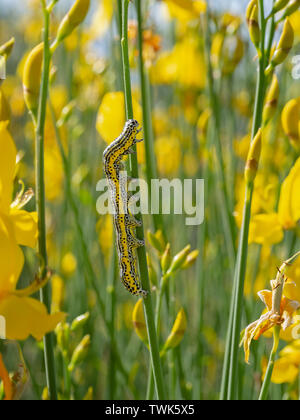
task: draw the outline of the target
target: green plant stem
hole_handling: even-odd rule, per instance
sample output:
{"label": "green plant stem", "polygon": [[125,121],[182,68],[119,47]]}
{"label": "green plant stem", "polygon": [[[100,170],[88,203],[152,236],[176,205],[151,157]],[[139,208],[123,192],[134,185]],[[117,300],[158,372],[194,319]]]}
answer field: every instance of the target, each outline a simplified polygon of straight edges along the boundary
{"label": "green plant stem", "polygon": [[[151,115],[149,84],[148,74],[146,74],[143,57],[143,28],[142,5],[142,0],[136,0],[136,4],[138,27],[139,68],[140,83],[142,100],[143,120],[144,137],[146,160],[146,174],[150,199],[152,197],[151,192],[151,183],[152,179],[157,179],[157,168],[154,150],[153,137],[153,131]],[[163,233],[163,234],[166,239],[166,234],[164,226],[163,219],[161,214],[152,214],[155,232],[160,229]]]}
{"label": "green plant stem", "polygon": [[278,348],[279,342],[280,329],[280,325],[278,325],[274,327],[273,332],[273,346],[270,355],[266,372],[259,396],[259,400],[266,400],[268,396],[268,392],[270,384],[274,366],[274,364]]}
{"label": "green plant stem", "polygon": [[64,396],[66,400],[70,400],[71,398],[72,385],[71,374],[68,368],[70,362],[69,358],[67,354],[63,354],[63,358],[64,376],[64,382],[65,386],[64,391]]}
{"label": "green plant stem", "polygon": [[[167,290],[168,279],[166,276],[162,276],[160,282],[160,284],[156,301],[155,314],[155,319],[156,331],[158,339],[159,341],[160,333],[160,327],[161,311],[163,298]],[[152,399],[153,397],[153,373],[151,369],[150,373],[150,377],[148,383],[147,395],[147,399]],[[162,357],[161,353],[159,357]]]}
{"label": "green plant stem", "polygon": [[106,322],[105,306],[101,296],[98,289],[96,282],[96,275],[93,268],[90,258],[87,244],[84,235],[80,218],[79,210],[72,191],[71,180],[71,171],[69,161],[64,149],[58,127],[52,103],[49,100],[49,106],[51,114],[54,127],[56,140],[59,148],[62,160],[64,171],[66,186],[66,193],[69,204],[74,218],[77,235],[80,248],[82,256],[82,261],[84,265],[88,278],[88,280],[94,289],[102,317],[103,315],[104,322]]}
{"label": "green plant stem", "polygon": [[[38,241],[39,263],[39,275],[41,280],[44,280],[47,275],[47,270],[48,261],[46,245],[45,199],[44,164],[44,135],[49,79],[51,56],[49,45],[49,30],[50,16],[43,1],[42,1],[44,16],[44,37],[43,35],[44,47],[43,66],[37,120],[35,134],[35,163],[36,185],[36,205],[38,216]],[[46,377],[49,396],[50,400],[57,400],[56,376],[53,343],[53,334],[49,333],[44,338],[44,350]],[[40,299],[45,305],[49,313],[51,309],[50,284],[48,283],[44,288],[40,290]]]}
{"label": "green plant stem", "polygon": [[[165,399],[165,390],[159,353],[158,343],[155,326],[152,299],[150,291],[150,287],[145,246],[138,248],[137,252],[142,286],[144,290],[148,290],[149,292],[148,296],[144,299],[144,306],[147,329],[148,334],[149,346],[156,389],[158,399]],[[122,5],[122,36],[121,43],[125,97],[126,119],[133,119],[133,114],[131,88],[130,73],[128,46],[128,12],[129,0],[123,0]],[[136,154],[130,155],[131,171],[132,178],[138,178],[138,164]],[[144,240],[144,234],[143,225],[137,228],[137,235],[139,239]],[[142,222],[142,214],[138,215],[138,219]]]}
{"label": "green plant stem", "polygon": [[82,257],[82,262],[85,269],[88,281],[93,289],[95,293],[97,301],[104,323],[107,332],[111,340],[115,344],[111,346],[114,357],[120,371],[126,380],[128,379],[128,375],[120,357],[115,339],[111,334],[113,328],[110,321],[106,316],[106,308],[97,286],[97,279],[90,258],[82,226],[78,207],[72,190],[71,179],[72,179],[70,166],[68,158],[64,150],[52,103],[49,100],[49,106],[54,127],[56,140],[59,148],[63,164],[66,186],[66,194],[69,205],[73,214],[78,241]]}
{"label": "green plant stem", "polygon": [[216,186],[221,210],[221,214],[224,232],[226,240],[229,260],[232,265],[232,273],[233,271],[233,262],[235,259],[236,254],[235,247],[235,238],[234,223],[228,197],[231,197],[227,193],[225,171],[222,149],[220,131],[221,124],[220,121],[220,108],[218,98],[214,87],[215,83],[213,73],[210,55],[210,38],[209,11],[207,5],[207,11],[206,13],[203,27],[205,52],[207,71],[208,83],[208,93],[214,121],[214,143],[216,172],[218,185]]}
{"label": "green plant stem", "polygon": [[115,346],[115,325],[116,303],[116,295],[115,291],[116,275],[117,275],[116,271],[116,259],[117,255],[115,246],[113,248],[111,260],[111,264],[108,281],[108,291],[109,297],[107,318],[109,319],[109,325],[110,343],[111,351],[109,359],[108,378],[108,400],[115,400],[116,382],[116,362],[115,353],[113,350],[113,346]]}
{"label": "green plant stem", "polygon": [[243,306],[244,278],[245,280],[247,258],[249,229],[250,221],[252,196],[254,183],[252,182],[246,185],[246,188],[243,215],[243,219],[240,236],[241,238],[238,251],[237,260],[237,270],[234,301],[232,323],[232,332],[230,354],[230,364],[228,386],[228,399],[236,399],[238,361],[239,341],[240,335],[241,321]]}
{"label": "green plant stem", "polygon": [[[251,212],[251,207],[254,185],[253,181],[246,184],[246,188],[242,224],[240,235],[238,251],[236,263],[235,276],[232,305],[233,314],[230,314],[230,321],[232,321],[232,325],[229,324],[229,330],[231,330],[231,339],[230,352],[225,356],[230,358],[227,398],[231,400],[236,398],[236,394],[238,378],[238,357],[241,320],[243,309],[243,293],[247,262],[249,229]],[[265,93],[265,86],[266,82],[265,77],[265,33],[266,23],[264,15],[264,5],[263,0],[259,0],[259,21],[261,34],[259,66],[257,84],[254,113],[251,137],[252,142],[261,124]],[[224,363],[228,364],[228,360],[225,360]],[[229,339],[230,333],[227,338]]]}

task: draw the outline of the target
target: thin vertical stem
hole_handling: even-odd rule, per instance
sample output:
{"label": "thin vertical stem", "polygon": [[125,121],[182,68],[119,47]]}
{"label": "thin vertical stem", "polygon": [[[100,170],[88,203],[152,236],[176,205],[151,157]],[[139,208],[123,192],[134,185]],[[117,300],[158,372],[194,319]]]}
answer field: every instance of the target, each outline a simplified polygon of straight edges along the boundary
{"label": "thin vertical stem", "polygon": [[278,325],[274,327],[273,332],[273,346],[270,355],[266,372],[262,386],[259,397],[259,400],[266,400],[268,396],[268,393],[272,375],[274,367],[274,364],[278,348],[279,342],[280,328],[280,324],[278,327]]}
{"label": "thin vertical stem", "polygon": [[[35,136],[35,162],[36,184],[36,205],[38,216],[38,239],[39,261],[39,275],[42,281],[46,277],[48,261],[46,245],[45,199],[44,164],[44,133],[46,114],[51,56],[49,45],[49,29],[50,15],[46,7],[45,2],[42,2],[44,15],[44,51],[42,77],[40,92],[38,113]],[[46,377],[50,400],[57,400],[56,378],[55,373],[55,366],[53,344],[53,337],[51,332],[44,337],[44,349]],[[45,305],[50,313],[51,307],[50,286],[48,283],[40,292],[40,299]]]}
{"label": "thin vertical stem", "polygon": [[223,227],[227,245],[229,260],[232,265],[235,258],[235,238],[234,223],[227,193],[225,173],[225,168],[222,150],[220,131],[221,124],[220,121],[220,108],[218,99],[214,85],[214,79],[210,55],[210,32],[209,11],[207,5],[207,11],[205,16],[203,30],[205,42],[204,44],[207,70],[208,84],[208,93],[210,100],[210,105],[213,113],[214,125],[215,129],[214,134],[214,146],[216,158],[215,160],[217,180],[218,184],[217,189],[221,212]]}
{"label": "thin vertical stem", "polygon": [[[151,197],[151,180],[157,178],[157,170],[153,144],[153,134],[151,116],[151,111],[149,89],[149,81],[145,69],[143,57],[143,28],[142,5],[141,0],[136,0],[136,4],[138,27],[139,68],[140,81],[143,116],[143,125],[146,160],[146,173],[149,190],[149,197]],[[153,214],[153,223],[155,230],[161,229],[166,238],[166,234],[161,214]]]}
{"label": "thin vertical stem", "polygon": [[[144,299],[144,307],[149,343],[149,347],[151,358],[154,377],[158,399],[165,399],[165,390],[159,353],[158,343],[156,333],[151,293]],[[122,5],[122,36],[121,43],[125,97],[126,119],[133,119],[133,114],[131,88],[130,72],[128,48],[128,12],[129,0],[123,0]],[[147,263],[146,250],[144,246],[139,248],[137,252],[141,278],[141,281],[143,289],[150,291],[150,286]],[[137,154],[130,155],[131,169],[131,173],[132,177],[137,178],[139,177],[138,170]],[[137,235],[139,239],[144,240],[144,231],[143,226],[137,228]],[[142,215],[140,214],[137,218],[142,222]]]}
{"label": "thin vertical stem", "polygon": [[[246,188],[242,224],[240,235],[238,252],[236,264],[235,277],[235,285],[233,289],[233,314],[230,318],[232,325],[228,325],[231,331],[231,344],[230,351],[227,357],[230,357],[230,362],[227,399],[236,399],[236,394],[238,378],[238,358],[239,342],[243,304],[243,293],[247,262],[249,229],[251,212],[251,207],[254,185],[253,181],[246,184]],[[263,0],[259,0],[259,21],[261,34],[259,66],[257,84],[251,139],[252,141],[258,130],[261,125],[266,83],[265,72],[265,35],[266,21],[264,15],[264,4]],[[226,359],[224,363],[229,363]]]}
{"label": "thin vertical stem", "polygon": [[86,272],[87,280],[93,289],[95,293],[97,301],[104,323],[107,332],[114,343],[111,347],[114,354],[114,358],[121,373],[127,380],[128,374],[124,367],[118,351],[116,342],[115,342],[115,338],[110,335],[111,329],[111,322],[106,316],[106,308],[97,286],[97,278],[89,255],[88,248],[82,226],[78,207],[72,190],[71,181],[72,175],[69,160],[64,150],[53,107],[51,101],[49,101],[49,106],[52,118],[56,139],[60,152],[63,164],[64,172],[66,183],[66,196],[71,210],[73,214],[76,232],[82,258],[83,265]]}

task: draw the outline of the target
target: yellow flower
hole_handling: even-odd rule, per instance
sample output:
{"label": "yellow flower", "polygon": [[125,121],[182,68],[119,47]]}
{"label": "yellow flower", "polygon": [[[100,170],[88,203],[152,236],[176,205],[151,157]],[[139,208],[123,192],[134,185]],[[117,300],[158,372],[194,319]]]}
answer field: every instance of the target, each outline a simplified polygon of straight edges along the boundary
{"label": "yellow flower", "polygon": [[300,151],[300,121],[299,123],[300,115],[300,98],[296,98],[289,101],[285,106],[281,114],[282,126],[285,133],[288,137],[292,145],[296,150]]}
{"label": "yellow flower", "polygon": [[253,216],[251,221],[249,235],[249,243],[253,243],[269,245],[280,243],[283,239],[284,236],[282,227],[279,222],[278,213],[271,213],[269,214],[258,214]]}
{"label": "yellow flower", "polygon": [[48,332],[54,329],[58,322],[64,318],[64,314],[60,313],[48,315],[46,308],[41,302],[29,297],[42,286],[37,278],[28,288],[21,290],[16,290],[17,283],[24,264],[24,257],[19,245],[34,247],[37,239],[37,213],[29,213],[21,209],[22,205],[26,204],[26,194],[20,194],[15,201],[11,204],[16,166],[16,156],[17,152],[13,141],[3,122],[0,126],[0,148],[2,152],[0,158],[0,264],[1,268],[0,277],[0,315],[6,320],[6,339],[25,340],[30,334],[39,341]]}
{"label": "yellow flower", "polygon": [[73,253],[69,252],[67,253],[66,253],[62,259],[61,267],[63,274],[69,276],[73,275],[77,268],[77,261]]}
{"label": "yellow flower", "polygon": [[92,22],[90,28],[90,32],[91,38],[98,39],[103,36],[110,26],[113,15],[114,5],[114,1],[110,0],[102,0],[93,16]]}
{"label": "yellow flower", "polygon": [[300,10],[295,11],[290,17],[290,22],[294,30],[294,33],[296,38],[300,38]]}
{"label": "yellow flower", "polygon": [[213,67],[221,71],[224,75],[228,75],[232,73],[236,68],[240,62],[244,54],[244,45],[242,39],[237,35],[231,35],[227,36],[223,33],[218,32],[214,36],[212,41],[211,52],[211,59]]}
{"label": "yellow flower", "polygon": [[[264,208],[263,200],[264,194],[260,199],[255,191],[254,195],[254,199],[253,214],[250,225],[249,238],[249,243],[255,243],[269,245],[278,243],[282,241],[284,234],[283,230],[292,229],[296,228],[298,220],[300,219],[300,197],[298,192],[300,189],[300,157],[296,162],[283,182],[281,187],[278,208],[278,212],[276,213],[269,208],[265,213],[261,213],[257,204],[261,203],[261,208]],[[238,223],[240,222],[240,208],[236,206],[236,215]],[[271,201],[268,198],[268,208]],[[267,200],[267,196],[265,196],[265,200]],[[258,199],[263,201],[257,201]],[[269,192],[273,190],[272,188]]]}
{"label": "yellow flower", "polygon": [[267,312],[263,313],[260,318],[247,326],[244,332],[242,342],[244,345],[245,359],[248,364],[250,353],[250,346],[252,339],[257,340],[260,336],[273,327],[279,324],[284,332],[288,327],[294,323],[293,315],[300,307],[300,303],[297,301],[289,299],[281,294],[282,292],[285,280],[285,269],[288,264],[297,254],[290,259],[282,264],[278,272],[275,280],[271,280],[272,291],[268,290],[263,290],[257,293],[258,295],[265,305],[267,309]]}
{"label": "yellow flower", "polygon": [[185,87],[190,87],[202,89],[205,85],[205,75],[206,73],[204,60],[197,39],[190,37],[185,37],[182,41],[178,42],[174,47],[172,51],[164,52],[161,53],[155,65],[150,68],[150,75],[152,83],[157,84],[168,84],[177,83]]}
{"label": "yellow flower", "polygon": [[113,236],[113,224],[111,215],[102,215],[104,216],[100,217],[96,225],[96,230],[98,234],[99,243],[105,259],[105,262],[108,263],[114,241]]}
{"label": "yellow flower", "polygon": [[[98,111],[96,126],[97,130],[105,142],[109,144],[121,134],[125,123],[125,104],[123,92],[108,92],[103,98]],[[141,125],[142,121],[142,110],[140,105],[137,100],[133,97],[133,105],[134,117]],[[144,142],[140,142],[137,146],[138,159],[140,163],[144,163]]]}
{"label": "yellow flower", "polygon": [[287,176],[282,185],[280,195],[278,210],[278,215],[280,223],[284,229],[291,229],[296,227],[297,223],[300,218],[300,193],[299,195],[300,187],[300,157],[298,159],[290,171],[289,175]]}
{"label": "yellow flower", "polygon": [[298,339],[293,342],[282,349],[279,354],[279,359],[275,361],[274,367],[272,375],[271,381],[276,384],[289,383],[294,383],[299,374],[300,358],[300,340]]}
{"label": "yellow flower", "polygon": [[194,19],[198,19],[201,13],[205,12],[206,8],[206,3],[202,0],[164,0],[168,7],[171,16],[179,20],[184,22],[189,21]]}
{"label": "yellow flower", "polygon": [[[180,143],[174,135],[171,134],[159,137],[158,137],[155,143],[155,150],[157,158],[157,162],[159,173],[163,176],[170,176],[178,173],[178,170],[181,163],[181,148]],[[169,158],[172,156],[172,159]]]}

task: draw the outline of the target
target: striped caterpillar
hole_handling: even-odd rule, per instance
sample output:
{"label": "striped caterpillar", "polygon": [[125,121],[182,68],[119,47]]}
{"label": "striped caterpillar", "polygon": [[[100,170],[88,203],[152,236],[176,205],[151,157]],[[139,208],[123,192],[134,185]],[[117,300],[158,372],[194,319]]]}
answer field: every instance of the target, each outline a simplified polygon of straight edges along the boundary
{"label": "striped caterpillar", "polygon": [[142,140],[136,139],[137,134],[142,130],[138,128],[139,124],[136,120],[131,119],[126,122],[122,134],[109,145],[105,150],[103,154],[104,171],[108,181],[113,209],[113,218],[116,237],[120,271],[122,282],[128,291],[132,294],[146,296],[147,292],[142,289],[139,282],[139,278],[137,266],[136,249],[141,246],[144,246],[144,242],[136,238],[133,231],[136,227],[141,226],[141,222],[135,219],[131,213],[127,211],[128,205],[127,186],[122,181],[120,171],[124,169],[122,160],[125,156],[133,153],[132,145]]}

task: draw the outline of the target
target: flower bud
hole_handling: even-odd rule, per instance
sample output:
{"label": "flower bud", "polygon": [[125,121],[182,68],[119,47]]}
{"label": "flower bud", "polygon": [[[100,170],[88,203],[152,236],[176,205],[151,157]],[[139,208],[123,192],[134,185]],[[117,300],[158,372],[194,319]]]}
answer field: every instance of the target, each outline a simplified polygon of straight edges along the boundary
{"label": "flower bud", "polygon": [[85,401],[92,401],[93,399],[93,392],[94,394],[93,388],[91,385],[88,389],[88,390],[83,399]]}
{"label": "flower bud", "polygon": [[285,59],[293,46],[294,38],[294,31],[292,26],[288,18],[286,18],[284,25],[282,34],[278,44],[272,57],[271,62],[267,69],[266,70],[266,74],[268,75],[272,72],[273,68],[282,63]]}
{"label": "flower bud", "polygon": [[258,11],[258,7],[256,3],[252,9],[248,24],[249,33],[251,40],[257,49],[259,48],[260,39],[261,35],[260,31],[259,22]]}
{"label": "flower bud", "polygon": [[252,182],[253,182],[256,176],[257,171],[260,157],[261,149],[261,145],[262,131],[263,130],[259,129],[253,140],[250,145],[250,147],[247,158],[245,169],[245,178],[247,183]]}
{"label": "flower bud", "polygon": [[300,98],[296,98],[298,99],[293,99],[288,102],[285,106],[282,112],[281,118],[282,122],[282,126],[285,133],[288,136],[291,143],[296,150],[300,150],[300,132],[299,128],[300,114]]}
{"label": "flower bud", "polygon": [[287,6],[284,13],[283,18],[289,17],[291,15],[296,11],[297,11],[300,6],[300,0],[294,0],[291,4]]}
{"label": "flower bud", "polygon": [[147,232],[147,237],[149,242],[153,247],[154,248],[161,254],[164,252],[164,245],[161,240],[161,236],[160,238],[157,234],[158,233],[154,234],[150,231]]}
{"label": "flower bud", "polygon": [[206,108],[201,114],[199,117],[197,124],[197,128],[198,138],[200,142],[204,141],[206,139],[208,126],[211,115],[211,110],[208,108]]}
{"label": "flower bud", "polygon": [[182,340],[186,330],[187,325],[187,321],[185,312],[183,308],[181,308],[177,315],[176,319],[173,326],[170,334],[167,339],[161,352],[161,356],[163,356],[167,350],[171,349],[169,348],[174,348],[178,346]]}
{"label": "flower bud", "polygon": [[64,322],[58,324],[55,330],[57,341],[58,346],[63,353],[68,351],[69,345],[70,327],[68,323]]}
{"label": "flower bud", "polygon": [[246,11],[246,20],[248,26],[249,24],[250,19],[254,6],[257,6],[257,0],[251,0],[248,5]]}
{"label": "flower bud", "polygon": [[64,300],[65,294],[65,284],[63,280],[59,275],[55,274],[54,274],[51,279],[52,290],[51,309],[52,312],[56,312],[60,311]]}
{"label": "flower bud", "polygon": [[154,270],[149,254],[147,254],[147,261],[149,277],[150,282],[151,286],[156,286],[158,284],[157,279],[156,271]]}
{"label": "flower bud", "polygon": [[24,66],[23,77],[23,90],[25,102],[28,109],[35,117],[37,114],[39,102],[40,85],[43,57],[44,44],[41,43],[34,48],[29,54],[26,61]]}
{"label": "flower bud", "polygon": [[44,387],[42,393],[42,397],[41,397],[43,401],[50,401],[50,397],[49,392],[47,387]]}
{"label": "flower bud", "polygon": [[74,368],[84,360],[87,354],[90,347],[91,342],[90,335],[85,335],[81,341],[75,349],[72,356],[71,361],[67,369],[71,372],[75,369]]}
{"label": "flower bud", "polygon": [[188,254],[188,255],[182,267],[182,269],[186,269],[191,267],[196,261],[198,257],[199,253],[199,250],[195,250]]}
{"label": "flower bud", "polygon": [[79,316],[74,319],[71,325],[71,331],[73,332],[83,327],[87,322],[90,316],[90,313],[88,312],[85,313]]}
{"label": "flower bud", "polygon": [[146,324],[144,314],[143,303],[143,299],[139,299],[135,305],[132,315],[132,320],[135,331],[139,338],[145,343],[147,343],[148,339]]}
{"label": "flower bud", "polygon": [[168,270],[171,264],[172,259],[171,256],[170,248],[170,244],[168,243],[164,252],[161,258],[161,265],[162,273],[165,274]]}
{"label": "flower bud", "polygon": [[71,100],[62,110],[59,119],[57,123],[58,127],[60,127],[64,125],[69,119],[76,105],[76,101],[75,100]]}
{"label": "flower bud", "polygon": [[65,16],[59,26],[56,39],[56,43],[60,43],[68,36],[72,33],[74,29],[80,25],[85,18],[88,12],[90,4],[90,0],[76,0],[74,4],[69,11]]}
{"label": "flower bud", "polygon": [[271,16],[283,9],[289,2],[291,0],[277,0],[274,5],[271,13]]}
{"label": "flower bud", "polygon": [[274,73],[270,88],[266,96],[266,99],[263,111],[263,120],[265,126],[270,120],[271,120],[274,115],[275,114],[278,102],[279,94],[279,86],[277,77]]}
{"label": "flower bud", "polygon": [[4,44],[0,46],[0,56],[6,57],[4,58],[7,59],[9,55],[10,55],[13,48],[15,42],[15,38],[12,38]]}
{"label": "flower bud", "polygon": [[192,246],[188,245],[181,251],[177,254],[175,256],[172,261],[169,269],[168,270],[167,274],[171,274],[173,273],[182,267],[185,262],[188,255]]}
{"label": "flower bud", "polygon": [[211,48],[211,61],[213,68],[218,69],[220,68],[220,65],[222,56],[222,52],[225,38],[225,34],[218,32],[213,36]]}

